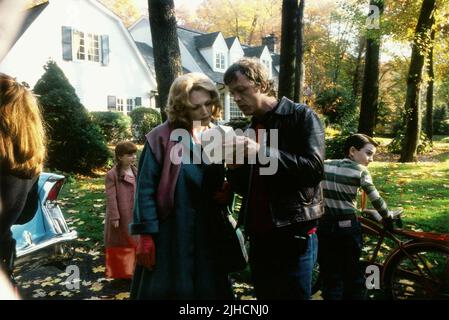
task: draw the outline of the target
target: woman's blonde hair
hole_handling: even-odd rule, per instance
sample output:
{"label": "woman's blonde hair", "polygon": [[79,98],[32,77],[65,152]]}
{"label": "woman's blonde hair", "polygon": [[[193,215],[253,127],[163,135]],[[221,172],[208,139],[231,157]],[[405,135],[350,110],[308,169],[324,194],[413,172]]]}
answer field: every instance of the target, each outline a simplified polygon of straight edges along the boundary
{"label": "woman's blonde hair", "polygon": [[213,107],[212,108],[212,116],[213,120],[219,119],[221,115],[221,111],[222,107],[219,93],[214,83],[205,75],[201,73],[188,73],[183,75],[182,75],[175,79],[170,88],[166,110],[168,121],[174,125],[174,127],[180,128],[191,129],[192,127],[192,119],[190,119],[188,112],[189,108],[194,108],[190,101],[190,92],[197,90],[205,90],[210,94]]}
{"label": "woman's blonde hair", "polygon": [[26,88],[10,76],[0,73],[0,168],[7,172],[21,177],[30,178],[36,176],[42,171],[46,152],[46,138],[40,110],[35,96]]}

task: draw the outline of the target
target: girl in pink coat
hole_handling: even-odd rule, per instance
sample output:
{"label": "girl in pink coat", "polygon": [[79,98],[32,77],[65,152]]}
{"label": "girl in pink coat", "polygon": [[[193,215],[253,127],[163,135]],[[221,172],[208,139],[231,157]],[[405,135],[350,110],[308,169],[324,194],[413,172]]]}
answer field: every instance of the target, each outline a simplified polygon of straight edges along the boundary
{"label": "girl in pink coat", "polygon": [[116,165],[107,173],[105,180],[106,196],[107,200],[106,205],[105,228],[106,268],[106,277],[118,279],[127,279],[131,278],[134,270],[135,260],[135,251],[136,245],[133,237],[129,235],[128,226],[132,220],[133,212],[134,196],[136,184],[135,180],[137,172],[135,165],[137,147],[132,142],[124,141],[117,144],[115,150]]}

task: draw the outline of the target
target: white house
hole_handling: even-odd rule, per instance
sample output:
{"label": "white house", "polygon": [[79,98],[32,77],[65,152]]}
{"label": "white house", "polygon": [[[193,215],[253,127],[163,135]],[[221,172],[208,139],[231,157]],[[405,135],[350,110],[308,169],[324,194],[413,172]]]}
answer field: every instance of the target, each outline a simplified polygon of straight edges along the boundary
{"label": "white house", "polygon": [[[222,102],[224,106],[223,119],[226,121],[243,116],[238,107],[233,100],[224,84],[223,79],[224,73],[229,66],[243,56],[255,57],[259,59],[267,66],[270,77],[277,81],[278,69],[275,64],[279,62],[278,55],[268,49],[273,48],[275,36],[271,35],[263,39],[264,46],[256,47],[242,46],[237,37],[233,37],[225,39],[221,32],[205,33],[178,26],[177,30],[180,49],[182,66],[185,72],[200,72],[204,73],[215,82],[220,91]],[[154,59],[152,47],[151,31],[148,17],[140,17],[129,29],[130,32],[150,68],[154,69]]]}
{"label": "white house", "polygon": [[105,111],[109,110],[127,112],[138,106],[155,107],[154,94],[156,90],[156,83],[155,78],[133,39],[121,20],[112,12],[96,0],[50,0],[50,1],[32,8],[28,10],[25,22],[15,42],[0,65],[1,71],[28,83],[32,88],[44,72],[43,67],[49,59],[54,60],[63,71],[76,91],[84,106],[90,111]]}

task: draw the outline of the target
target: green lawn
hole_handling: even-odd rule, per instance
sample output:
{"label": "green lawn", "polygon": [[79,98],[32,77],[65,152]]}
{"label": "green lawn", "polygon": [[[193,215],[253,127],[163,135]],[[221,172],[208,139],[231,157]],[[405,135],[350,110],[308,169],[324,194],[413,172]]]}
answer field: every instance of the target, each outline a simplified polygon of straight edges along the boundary
{"label": "green lawn", "polygon": [[[379,149],[378,159],[383,161],[376,161],[370,165],[369,169],[373,177],[374,182],[381,194],[387,202],[390,208],[403,207],[404,211],[403,219],[406,227],[416,230],[435,231],[449,233],[449,137],[435,137],[434,150],[430,155],[420,157],[421,162],[404,164],[393,162],[394,156],[385,153],[385,146],[391,139],[379,139],[382,145]],[[95,177],[75,176],[68,178],[59,198],[62,209],[70,226],[79,232],[79,244],[89,250],[93,248],[99,252],[103,252],[103,235],[105,208],[104,173],[100,173]],[[249,269],[232,275],[235,280],[234,289],[240,299],[252,299],[252,288],[248,285],[249,277]]]}
{"label": "green lawn", "polygon": [[[404,208],[404,220],[409,227],[428,231],[432,230],[449,233],[449,137],[436,137],[434,145],[435,153],[427,157],[425,162],[403,164],[395,162],[373,162],[369,168],[376,186],[391,208],[400,207]],[[96,177],[74,176],[68,179],[62,190],[60,197],[62,209],[66,216],[69,224],[78,231],[81,238],[88,239],[87,242],[103,242],[103,223],[105,211],[104,173]],[[388,144],[389,139],[381,139],[382,145]]]}
{"label": "green lawn", "polygon": [[409,228],[449,233],[449,137],[436,137],[434,144],[434,150],[433,155],[427,156],[423,162],[405,164],[394,162],[374,162],[370,165],[369,169],[373,177],[374,182],[380,193],[391,208],[400,207],[404,208],[404,220]]}

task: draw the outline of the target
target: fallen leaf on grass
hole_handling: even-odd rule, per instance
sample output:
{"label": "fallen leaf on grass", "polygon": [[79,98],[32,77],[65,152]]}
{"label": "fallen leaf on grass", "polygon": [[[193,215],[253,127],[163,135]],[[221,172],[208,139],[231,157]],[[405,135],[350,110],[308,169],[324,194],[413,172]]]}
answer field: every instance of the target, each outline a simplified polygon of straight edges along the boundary
{"label": "fallen leaf on grass", "polygon": [[97,292],[102,290],[103,289],[103,285],[97,282],[93,284],[90,288],[91,291]]}
{"label": "fallen leaf on grass", "polygon": [[243,300],[255,300],[255,297],[251,296],[250,296],[244,295],[246,296],[241,296],[240,299]]}
{"label": "fallen leaf on grass", "polygon": [[93,273],[105,272],[105,267],[103,266],[97,266],[99,267],[95,267],[92,269]]}
{"label": "fallen leaf on grass", "polygon": [[124,292],[117,294],[115,297],[115,299],[120,300],[129,299],[130,295],[130,293],[128,292]]}
{"label": "fallen leaf on grass", "polygon": [[74,295],[68,291],[64,291],[60,293],[60,295],[66,297],[70,297]]}
{"label": "fallen leaf on grass", "polygon": [[46,294],[44,290],[40,289],[33,290],[34,294],[33,295],[34,298],[46,297]]}

